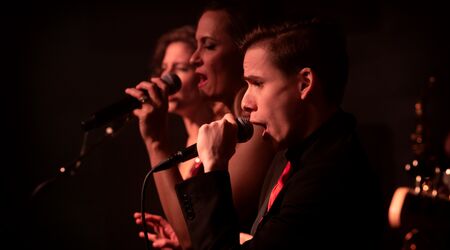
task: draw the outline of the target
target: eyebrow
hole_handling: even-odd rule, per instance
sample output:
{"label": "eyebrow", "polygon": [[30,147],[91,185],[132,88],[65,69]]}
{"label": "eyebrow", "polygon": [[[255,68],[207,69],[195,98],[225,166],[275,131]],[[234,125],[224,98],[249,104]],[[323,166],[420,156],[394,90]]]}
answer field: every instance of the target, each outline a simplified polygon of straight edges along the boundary
{"label": "eyebrow", "polygon": [[254,82],[257,81],[261,81],[262,79],[263,78],[256,76],[251,75],[247,76],[243,76],[243,80],[246,81]]}
{"label": "eyebrow", "polygon": [[181,66],[190,65],[190,63],[188,62],[184,62],[178,61],[180,62],[174,62],[173,64],[174,66],[178,66],[183,65]]}
{"label": "eyebrow", "polygon": [[200,37],[199,41],[203,43],[207,40],[211,40],[215,42],[217,42],[217,40],[211,36],[207,35],[208,36],[204,36]]}

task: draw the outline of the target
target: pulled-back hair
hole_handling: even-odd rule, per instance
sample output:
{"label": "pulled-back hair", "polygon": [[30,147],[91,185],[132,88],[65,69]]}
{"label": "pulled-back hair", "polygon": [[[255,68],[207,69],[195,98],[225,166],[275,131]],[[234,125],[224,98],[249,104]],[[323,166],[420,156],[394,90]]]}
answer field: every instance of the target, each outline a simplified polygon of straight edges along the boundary
{"label": "pulled-back hair", "polygon": [[162,35],[158,40],[155,47],[155,51],[153,57],[151,61],[151,70],[153,76],[159,76],[161,72],[161,65],[167,48],[171,43],[176,42],[182,42],[188,45],[192,50],[194,52],[196,48],[195,31],[195,27],[188,25],[186,25],[172,30]]}
{"label": "pulled-back hair", "polygon": [[241,49],[245,52],[250,47],[260,42],[267,42],[272,61],[281,71],[289,75],[298,73],[303,68],[308,67],[315,71],[322,84],[325,95],[329,103],[334,103],[339,105],[342,101],[348,76],[348,60],[346,48],[346,38],[334,24],[317,19],[312,19],[307,21],[286,23],[265,27],[260,27],[254,30],[246,36],[241,45]]}
{"label": "pulled-back hair", "polygon": [[229,20],[229,24],[228,29],[230,37],[231,36],[237,47],[239,47],[245,37],[245,35],[260,25],[270,23],[276,18],[275,16],[277,12],[272,10],[276,7],[262,3],[265,1],[253,1],[231,0],[211,0],[207,1],[202,13],[209,11],[223,11],[227,13]]}

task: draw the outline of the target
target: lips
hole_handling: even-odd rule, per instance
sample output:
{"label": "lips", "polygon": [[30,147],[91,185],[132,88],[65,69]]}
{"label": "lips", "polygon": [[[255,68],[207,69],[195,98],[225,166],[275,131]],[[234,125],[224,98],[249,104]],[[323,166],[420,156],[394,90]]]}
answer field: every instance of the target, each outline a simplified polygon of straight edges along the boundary
{"label": "lips", "polygon": [[200,88],[201,88],[207,84],[207,78],[205,74],[197,73],[198,77],[199,75],[200,80],[197,86]]}
{"label": "lips", "polygon": [[260,126],[264,128],[266,128],[266,125],[262,123],[256,121],[250,120],[250,121],[253,125]]}
{"label": "lips", "polygon": [[254,126],[258,126],[263,128],[262,134],[263,138],[268,132],[267,131],[267,126],[263,123],[257,122],[250,120],[250,121]]}

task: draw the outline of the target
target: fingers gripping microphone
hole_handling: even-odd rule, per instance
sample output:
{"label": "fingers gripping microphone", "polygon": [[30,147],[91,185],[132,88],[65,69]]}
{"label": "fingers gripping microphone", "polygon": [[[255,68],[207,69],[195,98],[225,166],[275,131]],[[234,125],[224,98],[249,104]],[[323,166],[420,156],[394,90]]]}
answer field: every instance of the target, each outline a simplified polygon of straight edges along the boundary
{"label": "fingers gripping microphone", "polygon": [[[123,99],[93,114],[87,119],[81,122],[82,128],[85,132],[103,125],[136,109],[141,107],[142,103],[134,97],[128,96]],[[171,95],[177,92],[181,87],[181,80],[177,75],[173,73],[168,73],[160,78],[167,84],[168,88],[168,94]]]}
{"label": "fingers gripping microphone", "polygon": [[[156,172],[170,168],[177,165],[177,164],[188,160],[198,156],[197,146],[198,145],[194,144],[184,149],[179,151],[169,158],[159,164],[154,168],[152,172]],[[248,119],[240,117],[236,119],[238,129],[237,134],[237,138],[239,143],[246,142],[252,137],[253,133],[253,126]]]}

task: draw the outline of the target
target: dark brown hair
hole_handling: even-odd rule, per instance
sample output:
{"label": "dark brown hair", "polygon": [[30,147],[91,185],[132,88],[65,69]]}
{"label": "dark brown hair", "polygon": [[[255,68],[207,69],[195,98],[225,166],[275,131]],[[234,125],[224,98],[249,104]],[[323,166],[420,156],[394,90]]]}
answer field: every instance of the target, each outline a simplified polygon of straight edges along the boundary
{"label": "dark brown hair", "polygon": [[253,1],[231,0],[211,0],[206,2],[206,4],[203,10],[202,14],[208,11],[223,11],[227,13],[229,20],[229,33],[238,48],[246,34],[258,26],[264,24],[272,22],[275,14],[274,7],[263,3],[265,1]]}
{"label": "dark brown hair", "polygon": [[284,23],[267,27],[260,27],[254,30],[246,36],[241,45],[241,49],[245,52],[250,47],[255,44],[263,41],[268,43],[269,48],[273,62],[280,70],[289,75],[298,73],[302,68],[309,67],[316,73],[322,84],[325,96],[330,103],[334,103],[339,105],[342,101],[348,76],[348,62],[345,37],[337,26],[332,23],[315,18],[308,21]]}
{"label": "dark brown hair", "polygon": [[186,25],[181,27],[174,29],[162,35],[158,40],[155,47],[155,51],[150,65],[151,69],[152,76],[159,76],[161,72],[161,64],[165,54],[166,50],[170,43],[177,42],[182,42],[187,44],[191,48],[193,53],[196,48],[195,31],[195,27],[188,25]]}

